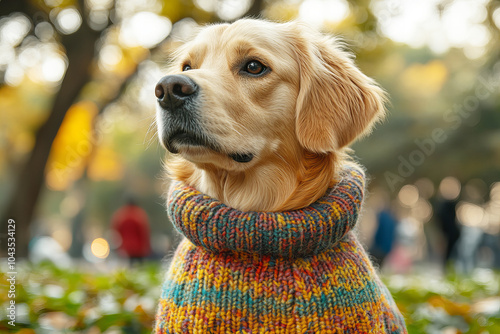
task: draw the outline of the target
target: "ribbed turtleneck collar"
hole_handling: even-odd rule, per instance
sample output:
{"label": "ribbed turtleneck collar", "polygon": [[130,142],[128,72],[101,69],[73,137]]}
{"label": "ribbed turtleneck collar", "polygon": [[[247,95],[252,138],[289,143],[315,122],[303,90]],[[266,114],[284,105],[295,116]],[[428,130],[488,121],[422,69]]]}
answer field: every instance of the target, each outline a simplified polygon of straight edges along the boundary
{"label": "ribbed turtleneck collar", "polygon": [[334,246],[355,226],[362,203],[365,183],[364,171],[359,166],[350,166],[342,171],[339,182],[317,201],[304,209],[281,212],[244,212],[230,207],[217,200],[199,192],[195,189],[180,182],[173,183],[169,191],[167,210],[170,218],[176,229],[194,244],[213,252],[233,251],[292,258],[303,257],[319,253]]}

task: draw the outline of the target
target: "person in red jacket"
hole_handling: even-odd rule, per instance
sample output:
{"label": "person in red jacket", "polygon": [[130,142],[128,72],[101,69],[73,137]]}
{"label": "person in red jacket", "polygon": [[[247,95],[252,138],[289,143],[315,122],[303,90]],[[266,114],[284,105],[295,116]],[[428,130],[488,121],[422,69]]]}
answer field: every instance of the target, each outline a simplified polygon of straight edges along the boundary
{"label": "person in red jacket", "polygon": [[150,243],[150,229],[146,212],[136,204],[134,198],[129,198],[126,205],[117,210],[113,216],[112,221],[112,229],[116,231],[121,237],[121,243],[119,247],[119,251],[130,259],[130,263],[138,262],[142,262],[142,259],[150,254],[151,250]]}

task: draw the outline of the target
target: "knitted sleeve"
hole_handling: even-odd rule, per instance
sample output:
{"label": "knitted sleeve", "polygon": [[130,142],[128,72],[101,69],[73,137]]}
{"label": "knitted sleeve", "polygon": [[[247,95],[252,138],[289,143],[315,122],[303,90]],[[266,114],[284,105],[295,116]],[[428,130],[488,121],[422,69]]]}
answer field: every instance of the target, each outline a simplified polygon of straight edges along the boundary
{"label": "knitted sleeve", "polygon": [[201,193],[191,187],[179,182],[174,183],[170,190],[168,201],[168,213],[175,228],[194,244],[215,252],[230,251],[253,253],[284,257],[300,257],[316,254],[332,247],[342,239],[356,224],[363,197],[365,179],[363,171],[358,167],[350,167],[343,171],[340,181],[316,202],[305,208],[298,210],[282,212],[244,212],[230,207],[215,199]]}

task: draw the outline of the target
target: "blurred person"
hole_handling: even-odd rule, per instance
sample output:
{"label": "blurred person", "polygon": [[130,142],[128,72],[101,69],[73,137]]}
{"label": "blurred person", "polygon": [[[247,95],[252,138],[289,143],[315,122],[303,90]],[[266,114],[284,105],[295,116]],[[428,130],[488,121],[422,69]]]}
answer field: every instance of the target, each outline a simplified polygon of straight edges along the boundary
{"label": "blurred person", "polygon": [[440,195],[435,204],[435,217],[446,241],[446,248],[443,261],[445,266],[453,259],[456,258],[456,245],[460,237],[461,231],[456,215],[456,211],[461,188],[460,182],[456,179],[452,177],[447,177],[441,181],[439,188]]}
{"label": "blurred person", "polygon": [[485,232],[481,235],[481,239],[478,244],[476,250],[476,266],[481,267],[492,268],[497,270],[500,269],[500,234],[494,234]]}
{"label": "blurred person", "polygon": [[421,242],[420,241],[422,237],[419,226],[420,224],[417,220],[405,213],[398,212],[398,219],[395,228],[395,242],[389,254],[384,260],[384,268],[385,266],[389,273],[407,274],[412,270],[415,260],[418,255]]}
{"label": "blurred person", "polygon": [[485,236],[488,240],[492,241],[492,248],[494,251],[494,268],[499,269],[500,269],[500,232],[495,235],[489,234]]}
{"label": "blurred person", "polygon": [[455,252],[454,254],[455,247],[460,237],[461,232],[456,217],[456,211],[457,201],[445,199],[441,199],[437,204],[436,211],[436,216],[438,224],[441,230],[446,241],[446,247],[444,259],[445,266],[451,259],[455,258]]}
{"label": "blurred person", "polygon": [[483,235],[484,233],[482,229],[476,226],[462,226],[461,230],[460,237],[457,243],[457,260],[456,266],[459,272],[467,274],[470,274],[476,266],[476,254],[481,242],[483,239]]}
{"label": "blurred person", "polygon": [[371,253],[372,257],[372,261],[381,268],[387,256],[392,250],[394,245],[396,234],[397,220],[390,207],[387,205],[378,212],[377,217],[377,226],[372,245],[369,252]]}
{"label": "blurred person", "polygon": [[146,212],[136,204],[134,197],[129,197],[126,204],[115,212],[112,219],[112,229],[117,232],[121,239],[121,243],[118,249],[119,249],[120,254],[129,258],[131,264],[137,262],[141,263],[143,259],[149,255],[151,251],[150,240],[150,229]]}

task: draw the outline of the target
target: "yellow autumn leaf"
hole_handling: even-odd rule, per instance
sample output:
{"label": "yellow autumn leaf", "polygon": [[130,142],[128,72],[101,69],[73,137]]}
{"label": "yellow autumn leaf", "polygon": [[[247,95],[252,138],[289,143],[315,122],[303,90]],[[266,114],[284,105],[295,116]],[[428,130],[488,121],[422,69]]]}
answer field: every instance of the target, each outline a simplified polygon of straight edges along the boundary
{"label": "yellow autumn leaf", "polygon": [[46,179],[48,187],[55,190],[65,190],[72,182],[80,177],[84,169],[88,157],[92,151],[95,142],[92,135],[92,126],[93,120],[98,111],[97,107],[93,102],[87,101],[83,101],[75,104],[69,109],[52,145],[51,150],[46,169]]}
{"label": "yellow autumn leaf", "polygon": [[440,307],[444,309],[449,315],[459,315],[465,318],[469,318],[471,310],[471,306],[468,304],[455,302],[448,299],[442,296],[434,296],[428,299],[428,303],[435,307]]}

